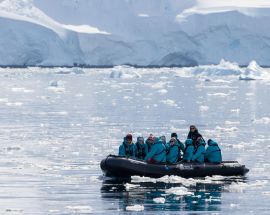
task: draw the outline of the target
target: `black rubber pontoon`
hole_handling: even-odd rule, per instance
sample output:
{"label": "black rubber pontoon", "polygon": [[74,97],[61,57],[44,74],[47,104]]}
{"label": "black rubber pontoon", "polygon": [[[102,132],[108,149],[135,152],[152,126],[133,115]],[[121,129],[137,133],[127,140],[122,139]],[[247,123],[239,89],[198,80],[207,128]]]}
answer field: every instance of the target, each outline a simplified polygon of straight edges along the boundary
{"label": "black rubber pontoon", "polygon": [[111,155],[101,161],[100,166],[105,175],[109,177],[124,177],[122,178],[130,177],[135,175],[139,176],[143,176],[157,178],[167,175],[175,175],[180,176],[185,178],[198,177],[203,177],[216,175],[229,176],[242,176],[246,174],[249,170],[245,166],[240,164],[236,161],[225,161],[220,164],[202,163],[204,164],[192,163],[184,163],[180,162],[176,164],[171,165],[165,164],[150,164],[140,160]]}

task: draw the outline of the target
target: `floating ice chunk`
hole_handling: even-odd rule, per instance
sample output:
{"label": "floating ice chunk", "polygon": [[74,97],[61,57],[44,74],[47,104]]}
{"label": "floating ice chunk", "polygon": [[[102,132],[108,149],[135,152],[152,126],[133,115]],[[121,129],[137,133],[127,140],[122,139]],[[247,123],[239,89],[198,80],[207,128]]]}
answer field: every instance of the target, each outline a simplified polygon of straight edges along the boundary
{"label": "floating ice chunk", "polygon": [[136,188],[141,186],[138,184],[131,184],[127,183],[125,184],[126,190],[130,190]]}
{"label": "floating ice chunk", "polygon": [[142,205],[135,205],[131,206],[127,206],[126,209],[128,211],[143,211],[144,210],[144,206]]}
{"label": "floating ice chunk", "polygon": [[92,213],[93,211],[92,207],[88,206],[82,206],[78,205],[80,206],[67,206],[65,207],[73,213],[77,213],[75,214],[82,213]]}
{"label": "floating ice chunk", "polygon": [[163,197],[157,197],[159,198],[155,198],[152,200],[156,203],[159,203],[164,204],[165,202],[165,198]]}
{"label": "floating ice chunk", "polygon": [[0,103],[7,103],[8,102],[8,98],[0,98]]}
{"label": "floating ice chunk", "polygon": [[268,117],[263,117],[259,119],[254,119],[253,122],[255,124],[269,124],[270,122],[270,118]]}
{"label": "floating ice chunk", "polygon": [[14,87],[10,89],[13,91],[11,92],[18,92],[29,93],[33,92],[33,90],[29,90],[25,88]]}
{"label": "floating ice chunk", "polygon": [[208,111],[209,109],[209,107],[207,106],[200,106],[199,109],[201,112]]}
{"label": "floating ice chunk", "polygon": [[102,182],[102,177],[100,176],[91,176],[90,179],[91,182],[97,182],[95,183],[99,182]]}
{"label": "floating ice chunk", "polygon": [[239,113],[240,111],[240,109],[231,109],[231,112]]}
{"label": "floating ice chunk", "polygon": [[151,87],[154,89],[162,89],[166,83],[167,82],[156,82],[158,83],[151,84]]}
{"label": "floating ice chunk", "polygon": [[191,72],[195,75],[208,76],[222,76],[235,75],[239,75],[242,73],[242,69],[239,67],[237,63],[233,63],[226,61],[223,59],[221,59],[220,63],[217,65],[210,65],[198,66],[191,68]]}
{"label": "floating ice chunk", "polygon": [[250,62],[248,66],[245,70],[239,77],[239,80],[247,80],[247,81],[251,80],[262,79],[269,78],[269,74],[263,68],[258,65],[256,61],[255,62],[254,60]]}
{"label": "floating ice chunk", "polygon": [[162,89],[158,91],[160,94],[166,94],[168,91],[166,89]]}
{"label": "floating ice chunk", "polygon": [[173,106],[176,107],[177,105],[174,100],[168,99],[166,100],[161,100],[161,102],[169,106]]}
{"label": "floating ice chunk", "polygon": [[225,121],[225,125],[239,125],[241,123],[238,121]]}
{"label": "floating ice chunk", "polygon": [[157,179],[148,177],[133,176],[131,178],[131,182],[139,183],[142,182],[149,182],[156,183],[157,181]]}
{"label": "floating ice chunk", "polygon": [[59,85],[59,81],[54,81],[56,80],[52,81],[51,81],[49,85],[52,87],[58,87]]}
{"label": "floating ice chunk", "polygon": [[127,100],[131,100],[133,98],[130,96],[124,96],[123,99]]}
{"label": "floating ice chunk", "polygon": [[224,97],[230,96],[228,95],[230,94],[222,93],[209,93],[206,95],[211,96]]}
{"label": "floating ice chunk", "polygon": [[72,73],[77,74],[84,74],[85,72],[80,68],[75,67],[75,68],[72,69]]}
{"label": "floating ice chunk", "polygon": [[190,195],[194,195],[194,193],[187,191],[189,190],[185,187],[172,187],[165,191],[167,194],[172,194],[180,196]]}
{"label": "floating ice chunk", "polygon": [[188,187],[196,185],[197,181],[195,179],[189,178],[190,179],[183,178],[179,176],[165,176],[157,179],[158,182],[173,183],[181,183],[183,186]]}
{"label": "floating ice chunk", "polygon": [[10,147],[7,147],[7,151],[18,151],[22,149],[20,146],[14,146]]}
{"label": "floating ice chunk", "polygon": [[216,126],[216,130],[217,130],[221,132],[234,132],[238,130],[238,128],[237,127],[225,128],[218,126]]}
{"label": "floating ice chunk", "polygon": [[141,78],[142,76],[137,72],[131,69],[126,70],[128,69],[121,67],[123,66],[116,66],[118,67],[114,67],[112,72],[110,74],[110,78],[115,78],[126,79],[137,78]]}
{"label": "floating ice chunk", "polygon": [[9,106],[13,106],[13,107],[17,106],[21,106],[24,104],[21,102],[7,102],[6,105]]}
{"label": "floating ice chunk", "polygon": [[22,214],[23,213],[23,209],[17,209],[7,208],[6,211],[7,212],[14,214]]}
{"label": "floating ice chunk", "polygon": [[230,207],[235,208],[235,207],[239,207],[239,204],[236,204],[232,203],[231,202]]}
{"label": "floating ice chunk", "polygon": [[48,89],[57,93],[61,93],[65,92],[64,83],[63,81],[59,81],[53,80],[55,81],[51,81],[49,85]]}
{"label": "floating ice chunk", "polygon": [[139,17],[145,17],[146,18],[150,16],[147,14],[142,13],[137,15]]}
{"label": "floating ice chunk", "polygon": [[263,191],[262,194],[265,195],[270,196],[270,191]]}

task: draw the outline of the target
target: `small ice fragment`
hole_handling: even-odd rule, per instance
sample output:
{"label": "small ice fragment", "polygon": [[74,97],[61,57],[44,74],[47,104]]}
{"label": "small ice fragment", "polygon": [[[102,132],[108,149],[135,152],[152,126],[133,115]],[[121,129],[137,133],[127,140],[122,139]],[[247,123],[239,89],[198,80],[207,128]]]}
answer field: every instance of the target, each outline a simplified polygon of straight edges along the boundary
{"label": "small ice fragment", "polygon": [[161,197],[157,197],[159,198],[155,198],[152,200],[156,203],[159,203],[164,204],[165,202],[165,198]]}
{"label": "small ice fragment", "polygon": [[128,211],[143,211],[144,210],[144,206],[142,205],[135,205],[131,206],[127,206],[126,209]]}

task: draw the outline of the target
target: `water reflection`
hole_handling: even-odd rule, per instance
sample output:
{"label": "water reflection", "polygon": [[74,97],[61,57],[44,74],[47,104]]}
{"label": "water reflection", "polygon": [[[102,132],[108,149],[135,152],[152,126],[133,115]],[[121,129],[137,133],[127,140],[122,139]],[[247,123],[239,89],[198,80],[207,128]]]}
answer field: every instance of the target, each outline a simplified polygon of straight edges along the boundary
{"label": "water reflection", "polygon": [[[177,183],[155,182],[141,182],[135,183],[127,179],[115,180],[109,180],[107,179],[103,181],[101,189],[101,197],[105,204],[107,204],[117,200],[119,204],[119,209],[122,211],[126,211],[126,206],[140,205],[144,205],[144,211],[159,211],[163,210],[168,211],[220,211],[222,202],[222,194],[225,190],[224,188],[233,182],[240,181],[245,182],[247,178],[241,177],[235,178],[227,178],[217,181],[213,180],[211,184],[208,180],[198,179],[198,182],[190,186],[186,186],[182,183]],[[177,192],[180,187],[188,191],[186,194]],[[168,193],[168,189],[173,192]]]}

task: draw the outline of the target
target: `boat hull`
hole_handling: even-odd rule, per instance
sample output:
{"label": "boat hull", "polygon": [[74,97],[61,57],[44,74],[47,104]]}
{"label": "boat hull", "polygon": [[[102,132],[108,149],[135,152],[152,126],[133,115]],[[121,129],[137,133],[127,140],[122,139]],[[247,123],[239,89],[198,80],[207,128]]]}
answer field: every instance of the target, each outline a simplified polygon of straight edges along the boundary
{"label": "boat hull", "polygon": [[117,156],[110,155],[101,161],[100,166],[105,175],[109,177],[119,177],[124,178],[134,176],[141,176],[157,178],[162,177],[166,175],[175,175],[186,178],[197,177],[203,177],[216,175],[229,176],[242,176],[246,174],[249,170],[245,166],[240,164],[236,161],[227,161],[220,164],[202,163],[204,164],[192,163],[183,163],[181,162],[173,165],[163,164],[150,164],[143,161],[134,159]]}

